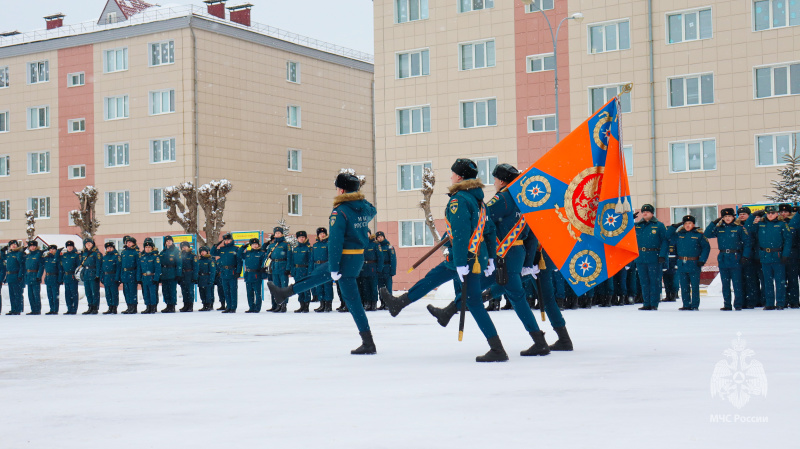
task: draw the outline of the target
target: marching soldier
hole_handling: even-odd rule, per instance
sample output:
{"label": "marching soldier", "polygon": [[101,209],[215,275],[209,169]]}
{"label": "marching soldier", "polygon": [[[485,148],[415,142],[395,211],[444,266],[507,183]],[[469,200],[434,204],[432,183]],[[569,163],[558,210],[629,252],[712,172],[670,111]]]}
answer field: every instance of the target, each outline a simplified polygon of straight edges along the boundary
{"label": "marching soldier", "polygon": [[239,256],[242,261],[244,272],[244,278],[246,289],[248,304],[248,309],[245,313],[260,313],[263,299],[263,277],[264,263],[267,257],[265,252],[261,248],[260,242],[258,238],[252,238],[247,245],[241,246]]}
{"label": "marching soldier", "polygon": [[79,298],[78,287],[78,281],[75,277],[75,273],[81,262],[81,255],[76,249],[73,241],[70,240],[65,243],[65,251],[62,252],[60,259],[60,267],[64,284],[65,294],[65,302],[67,309],[66,315],[73,315],[77,314]]}
{"label": "marching soldier", "polygon": [[28,243],[28,253],[25,258],[25,282],[27,287],[29,303],[32,311],[26,315],[41,315],[41,281],[44,270],[44,264],[43,253],[38,247],[38,242],[34,240]]}
{"label": "marching soldier", "polygon": [[181,254],[180,252],[181,259],[180,263],[181,269],[179,280],[183,301],[183,307],[178,311],[183,312],[192,312],[194,299],[194,286],[197,281],[196,261],[196,257],[192,250],[191,244],[185,241],[180,244]]}
{"label": "marching soldier", "polygon": [[696,220],[692,215],[685,215],[681,224],[676,223],[671,226],[667,233],[667,237],[676,248],[678,263],[678,272],[681,289],[681,297],[684,305],[678,310],[698,310],[700,301],[700,292],[699,285],[701,270],[708,258],[710,250],[710,246],[701,229],[695,226]]}
{"label": "marching soldier", "polygon": [[212,249],[212,255],[217,259],[217,269],[220,273],[220,279],[223,286],[226,309],[221,313],[235,313],[238,305],[238,277],[242,270],[242,262],[240,258],[231,233],[228,233],[223,236],[223,241]]}
{"label": "marching soldier", "polygon": [[[316,233],[317,239],[315,243],[312,247],[312,258],[315,268],[328,262],[328,237],[327,230],[323,227],[317,229]],[[316,312],[331,312],[333,299],[333,281],[328,281],[316,287],[317,296],[320,302],[320,307],[314,310]]]}
{"label": "marching soldier", "polygon": [[[786,305],[786,289],[785,264],[789,262],[791,253],[792,237],[787,223],[780,219],[776,206],[767,206],[764,211],[759,211],[748,219],[745,225],[756,243],[763,273],[765,305],[764,310],[783,310]],[[754,223],[756,216],[762,217],[766,214],[766,220],[761,219],[758,223]]]}
{"label": "marching soldier", "polygon": [[[296,236],[298,242],[297,246],[290,251],[288,257],[289,261],[288,266],[291,272],[291,276],[297,281],[307,276],[311,270],[309,269],[312,259],[312,250],[309,244],[306,231],[297,231]],[[308,313],[311,299],[311,290],[298,293],[299,307],[294,313]]]}
{"label": "marching soldier", "polygon": [[668,241],[666,227],[654,217],[655,208],[651,205],[647,204],[642,206],[640,214],[643,218],[635,224],[636,235],[640,248],[640,254],[636,261],[638,275],[641,286],[643,298],[643,306],[638,310],[657,310],[660,302],[662,274],[662,267],[666,262],[668,254]]}
{"label": "marching soldier", "polygon": [[140,255],[137,267],[137,280],[141,282],[143,299],[147,309],[141,314],[153,314],[157,312],[158,296],[158,284],[160,279],[162,267],[161,261],[152,239],[148,236],[143,243],[144,251]]}
{"label": "marching soldier", "polygon": [[[753,309],[758,306],[761,299],[761,271],[760,262],[758,258],[758,253],[751,230],[747,228],[750,242],[750,250],[751,258],[741,261],[743,292],[745,300],[743,304],[743,309]],[[751,209],[747,207],[742,207],[738,209],[738,219],[734,222],[744,226],[751,214]]]}
{"label": "marching soldier", "polygon": [[84,269],[81,273],[81,279],[83,282],[88,305],[88,309],[82,315],[94,314],[98,314],[100,297],[99,290],[99,279],[102,262],[102,256],[95,246],[94,239],[87,238],[83,240],[84,245],[84,249],[81,254],[80,259],[80,266]]}
{"label": "marching soldier", "polygon": [[123,287],[123,291],[127,308],[122,314],[136,314],[138,307],[138,298],[137,269],[139,258],[139,250],[136,244],[136,239],[130,236],[125,236],[123,240],[124,247],[121,252],[121,280]]}
{"label": "marching soldier", "polygon": [[164,248],[160,255],[162,267],[162,272],[160,278],[162,288],[162,292],[166,306],[161,312],[164,313],[174,313],[177,302],[177,282],[179,277],[182,272],[181,255],[171,236],[164,237]]}
{"label": "marching soldier", "polygon": [[364,252],[364,264],[358,278],[359,291],[365,311],[373,311],[377,310],[378,293],[377,276],[382,269],[379,265],[379,251],[378,246],[369,230],[367,230],[369,238],[367,245]]}
{"label": "marching soldier", "polygon": [[[389,293],[393,293],[393,278],[396,274],[397,261],[395,249],[386,238],[383,230],[376,232],[376,241],[379,246],[381,263],[379,264],[382,268],[378,274],[378,290],[385,287]],[[382,300],[377,310],[385,310],[386,307]]]}
{"label": "marching soldier", "polygon": [[798,277],[800,274],[800,250],[798,247],[798,227],[795,225],[796,221],[792,221],[793,215],[793,207],[789,204],[780,204],[779,209],[781,217],[787,224],[793,241],[789,262],[785,264],[787,289],[786,298],[786,303],[787,307],[794,308],[800,307],[800,286],[798,283]]}
{"label": "marching soldier", "polygon": [[6,281],[8,285],[10,300],[10,310],[6,315],[20,315],[24,310],[24,302],[23,297],[25,273],[25,254],[22,248],[16,240],[10,240],[6,257]]}
{"label": "marching soldier", "polygon": [[364,249],[369,242],[367,230],[368,224],[376,214],[376,210],[359,191],[361,182],[357,176],[341,172],[336,179],[337,196],[334,201],[334,207],[330,216],[329,259],[328,263],[319,265],[310,276],[290,286],[281,288],[272,282],[268,284],[271,295],[278,303],[283,304],[291,295],[308,290],[332,280],[339,284],[348,308],[357,326],[363,343],[350,354],[376,354],[376,349],[366,314],[363,309],[356,279],[364,263]]}
{"label": "marching soldier", "polygon": [[209,311],[213,310],[214,294],[214,283],[216,276],[216,264],[214,258],[211,257],[210,250],[207,246],[200,247],[200,256],[196,264],[197,282],[200,298],[203,306],[199,311]]}
{"label": "marching soldier", "polygon": [[[288,278],[291,273],[288,266],[288,259],[290,252],[290,247],[284,236],[282,227],[275,227],[273,230],[272,241],[267,249],[268,256],[271,260],[270,265],[271,273],[271,282],[280,288],[288,286],[289,279]],[[281,304],[272,297],[272,308],[268,311],[279,313],[286,313],[286,304]]]}
{"label": "marching soldier", "polygon": [[49,245],[47,253],[43,256],[44,265],[45,282],[49,305],[50,310],[45,315],[57,315],[59,308],[59,289],[60,285],[63,281],[63,274],[61,269],[60,256],[57,251],[58,249],[56,245]]}
{"label": "marching soldier", "polygon": [[[721,210],[721,217],[715,220],[704,232],[706,239],[717,238],[719,251],[718,258],[718,266],[720,270],[724,303],[723,311],[740,310],[744,307],[744,294],[742,280],[742,265],[747,263],[752,256],[752,244],[747,230],[740,224],[735,222],[735,211],[731,207]],[[731,283],[735,298],[732,305],[731,296]]]}
{"label": "marching soldier", "polygon": [[102,256],[102,280],[105,290],[108,310],[102,314],[116,314],[119,303],[119,288],[121,277],[121,256],[116,250],[114,242],[107,242],[105,245],[106,254]]}

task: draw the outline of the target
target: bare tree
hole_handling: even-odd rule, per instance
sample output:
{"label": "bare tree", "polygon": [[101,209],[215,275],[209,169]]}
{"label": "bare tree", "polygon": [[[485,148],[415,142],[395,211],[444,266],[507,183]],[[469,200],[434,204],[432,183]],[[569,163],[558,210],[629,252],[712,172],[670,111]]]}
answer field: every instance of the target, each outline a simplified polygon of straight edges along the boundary
{"label": "bare tree", "polygon": [[98,190],[93,186],[86,186],[82,191],[73,193],[79,198],[80,210],[73,210],[69,213],[76,227],[79,227],[81,237],[85,239],[94,237],[100,225],[96,217],[96,212],[95,208],[98,197]]}
{"label": "bare tree", "polygon": [[26,220],[26,230],[28,241],[33,241],[35,237],[35,214],[33,210],[29,210],[25,212]]}
{"label": "bare tree", "polygon": [[422,190],[423,198],[420,202],[419,206],[424,211],[426,224],[428,227],[436,242],[438,242],[441,238],[435,226],[435,222],[432,214],[430,201],[433,193],[436,180],[435,179],[434,171],[428,167],[423,168],[422,183]]}
{"label": "bare tree", "polygon": [[194,186],[191,182],[184,182],[179,185],[168,187],[164,189],[164,202],[168,207],[166,216],[170,225],[176,222],[183,228],[185,233],[194,235],[198,235],[198,207],[197,192]]}
{"label": "bare tree", "polygon": [[225,224],[223,217],[227,194],[232,190],[232,184],[226,179],[221,180],[213,180],[207,184],[202,185],[198,190],[197,194],[199,203],[204,213],[205,219],[204,229],[205,235],[205,239],[197,232],[198,243],[202,245],[210,244],[213,245],[219,241],[219,236]]}

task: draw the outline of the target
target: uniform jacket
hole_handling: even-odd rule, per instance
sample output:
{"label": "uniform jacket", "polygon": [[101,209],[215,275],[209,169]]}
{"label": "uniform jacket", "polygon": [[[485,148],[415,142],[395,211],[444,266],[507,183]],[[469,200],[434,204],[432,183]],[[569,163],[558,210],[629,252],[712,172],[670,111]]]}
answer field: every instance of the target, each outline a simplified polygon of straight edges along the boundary
{"label": "uniform jacket", "polygon": [[6,252],[5,248],[1,250],[0,251],[0,286],[5,282],[6,274]]}
{"label": "uniform jacket", "polygon": [[137,281],[141,282],[144,284],[149,282],[152,283],[159,283],[162,271],[162,267],[160,257],[157,251],[154,250],[149,253],[143,251],[140,254],[137,266]]}
{"label": "uniform jacket", "polygon": [[75,272],[81,261],[81,255],[76,249],[71,251],[63,251],[60,257],[60,261],[62,277],[62,280],[67,283],[77,283],[77,281],[74,277]]}
{"label": "uniform jacket", "polygon": [[162,272],[160,278],[161,281],[165,281],[174,280],[180,277],[182,273],[182,258],[181,253],[177,246],[173,244],[170,248],[165,248],[160,254],[160,258],[162,266]]}
{"label": "uniform jacket", "polygon": [[717,238],[720,252],[718,256],[718,265],[722,268],[735,268],[740,266],[740,262],[742,258],[752,258],[752,243],[748,232],[745,227],[735,221],[730,224],[721,221],[716,225],[710,225],[704,232],[704,236],[709,239],[713,238]]}
{"label": "uniform jacket", "polygon": [[[635,227],[637,240],[640,248],[640,253],[636,263],[649,264],[653,264],[658,263],[659,258],[667,259],[668,255],[668,247],[669,249],[666,227],[654,217],[649,221],[641,220],[635,223]],[[648,249],[648,251],[643,250]]]}
{"label": "uniform jacket", "polygon": [[125,247],[121,252],[121,282],[126,283],[137,282],[137,270],[139,258],[139,249],[135,244],[134,247],[130,248]]}
{"label": "uniform jacket", "polygon": [[272,241],[266,249],[266,253],[271,259],[270,269],[275,272],[281,272],[290,271],[288,259],[291,251],[289,244],[286,242],[285,237],[281,237],[277,238],[273,237]]}
{"label": "uniform jacket", "polygon": [[85,282],[95,280],[99,278],[102,262],[102,256],[94,246],[91,251],[85,250],[81,252],[79,265],[84,267],[84,268],[81,274],[81,280]]}
{"label": "uniform jacket", "polygon": [[379,271],[382,271],[382,260],[380,257],[380,251],[377,242],[371,237],[364,250],[364,265],[360,274],[360,276],[372,277],[376,277]]}
{"label": "uniform jacket", "polygon": [[244,271],[244,278],[245,282],[256,283],[262,280],[265,274],[263,269],[267,254],[261,249],[256,250],[245,245],[240,248],[240,256],[242,260],[242,264]]}
{"label": "uniform jacket", "polygon": [[800,229],[797,228],[800,223],[794,218],[799,214],[795,213],[790,217],[783,220],[786,222],[793,240],[792,248],[790,257],[793,259],[793,263],[798,263],[798,259],[800,259],[800,239],[798,239],[798,233]]}
{"label": "uniform jacket", "polygon": [[362,268],[364,260],[363,252],[359,254],[343,254],[343,252],[357,252],[366,248],[369,242],[368,229],[369,222],[376,216],[376,208],[367,201],[362,192],[351,192],[339,195],[334,199],[333,208],[329,220],[330,234],[328,240],[328,248],[329,264],[331,272],[337,272],[346,277],[357,277]]}
{"label": "uniform jacket", "polygon": [[179,276],[181,282],[196,283],[197,281],[197,273],[196,262],[197,258],[195,254],[191,251],[180,251],[181,269]]}
{"label": "uniform jacket", "polygon": [[781,263],[781,258],[787,258],[791,256],[792,238],[791,232],[787,223],[780,219],[770,221],[765,217],[758,223],[754,223],[755,215],[751,215],[746,222],[745,225],[753,238],[759,255],[759,258],[762,263],[769,264]]}
{"label": "uniform jacket", "polygon": [[61,266],[60,256],[58,252],[54,255],[49,253],[49,251],[43,255],[44,264],[45,283],[49,285],[56,285],[63,282],[63,273]]}
{"label": "uniform jacket", "polygon": [[[511,232],[522,217],[520,212],[510,193],[505,187],[487,202],[487,213],[490,220],[495,224],[496,230],[496,238],[501,241]],[[523,226],[517,241],[524,242],[530,229],[523,221]]]}
{"label": "uniform jacket", "polygon": [[328,240],[327,238],[323,240],[317,240],[312,247],[312,259],[315,266],[323,263],[328,262]]}
{"label": "uniform jacket", "polygon": [[209,253],[208,255],[199,257],[196,263],[197,285],[200,287],[209,287],[213,286],[216,275],[216,263],[213,257]]}
{"label": "uniform jacket", "polygon": [[[446,207],[445,216],[451,235],[449,255],[446,264],[451,268],[462,266],[469,266],[472,270],[476,256],[468,251],[471,237],[479,224],[479,216],[484,197],[483,184],[478,179],[469,179],[449,186],[449,193],[450,199]],[[494,258],[496,249],[496,236],[494,223],[487,219],[485,226],[483,239],[478,247],[478,260],[482,271],[486,269],[489,258]]]}
{"label": "uniform jacket", "polygon": [[381,256],[381,266],[382,268],[379,274],[385,277],[392,277],[396,275],[397,259],[395,250],[388,240],[384,239],[383,242],[378,243]]}
{"label": "uniform jacket", "polygon": [[297,279],[308,275],[313,268],[313,251],[308,241],[302,244],[300,243],[290,251],[288,259],[288,267],[293,277]]}
{"label": "uniform jacket", "polygon": [[[682,271],[688,271],[699,270],[698,262],[706,263],[710,250],[710,246],[707,239],[699,228],[695,228],[690,231],[686,231],[683,227],[679,228],[671,227],[667,232],[668,239],[675,245],[678,259],[678,269]],[[682,261],[681,258],[697,258],[697,260]]]}
{"label": "uniform jacket", "polygon": [[8,249],[6,256],[6,282],[10,283],[11,281],[23,282],[25,277],[25,258],[26,256],[23,249],[20,247],[16,250]]}
{"label": "uniform jacket", "polygon": [[42,250],[36,250],[32,252],[29,252],[25,258],[25,280],[26,284],[40,284],[44,271],[44,259]]}
{"label": "uniform jacket", "polygon": [[121,282],[121,266],[122,266],[120,253],[114,249],[106,252],[106,253],[102,258],[102,268],[101,279],[104,285],[112,285]]}
{"label": "uniform jacket", "polygon": [[238,249],[232,241],[231,243],[220,248],[215,245],[211,250],[213,255],[217,260],[216,267],[221,279],[238,279],[242,269],[242,262],[238,254]]}

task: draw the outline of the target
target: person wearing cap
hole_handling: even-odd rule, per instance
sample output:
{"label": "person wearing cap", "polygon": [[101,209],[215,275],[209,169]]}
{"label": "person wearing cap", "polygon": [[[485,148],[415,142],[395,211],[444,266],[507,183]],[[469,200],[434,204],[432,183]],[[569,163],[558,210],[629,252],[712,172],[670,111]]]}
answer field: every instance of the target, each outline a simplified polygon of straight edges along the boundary
{"label": "person wearing cap", "polygon": [[88,308],[82,315],[98,314],[99,310],[100,292],[99,294],[100,284],[99,280],[102,266],[102,256],[95,246],[94,240],[90,238],[83,239],[84,249],[81,254],[80,264],[83,268],[81,275],[87,300]]}
{"label": "person wearing cap", "polygon": [[226,233],[223,237],[223,241],[212,248],[212,254],[217,262],[217,269],[220,274],[220,283],[222,284],[225,298],[225,308],[222,313],[235,313],[238,305],[238,278],[242,270],[242,262],[235,244],[231,233]]}
{"label": "person wearing cap", "polygon": [[[393,278],[396,274],[397,263],[397,259],[395,250],[391,243],[387,240],[383,231],[378,231],[375,235],[376,242],[379,246],[381,265],[382,269],[378,274],[378,289],[386,288],[389,293],[393,295]],[[386,310],[385,304],[381,299],[381,303],[377,310]]]}
{"label": "person wearing cap", "polygon": [[[755,242],[750,229],[746,227],[750,240],[750,249],[752,258],[742,263],[743,292],[745,300],[743,305],[743,309],[752,309],[758,306],[764,306],[759,302],[763,301],[761,290],[761,278],[763,275],[759,258],[758,257],[758,250],[755,246]],[[735,222],[744,226],[753,211],[748,207],[744,206],[738,208],[738,215]]]}
{"label": "person wearing cap", "polygon": [[61,270],[60,257],[57,251],[58,249],[56,245],[49,245],[47,253],[43,254],[44,266],[44,279],[49,305],[49,310],[45,315],[57,315],[59,310],[59,289],[60,285],[63,281],[63,274]]}
{"label": "person wearing cap", "polygon": [[193,308],[195,288],[194,287],[197,281],[196,262],[197,258],[193,251],[192,244],[186,241],[180,242],[180,264],[181,268],[178,279],[182,295],[183,303],[183,307],[178,311],[183,312],[192,312]]}
{"label": "person wearing cap", "polygon": [[262,249],[259,238],[251,238],[247,245],[243,245],[239,250],[239,257],[241,258],[244,272],[244,279],[246,290],[248,305],[248,309],[245,313],[260,313],[263,300],[263,287],[264,265],[267,255]]}
{"label": "person wearing cap", "polygon": [[162,273],[160,278],[165,306],[161,313],[174,313],[177,302],[177,284],[182,272],[182,258],[179,249],[174,244],[174,240],[170,235],[164,238],[164,249],[160,254],[160,258],[162,266]]}
{"label": "person wearing cap", "polygon": [[309,290],[332,280],[339,284],[343,298],[358,328],[362,344],[350,353],[358,355],[376,353],[376,348],[366,314],[362,306],[356,279],[364,263],[364,249],[368,243],[368,223],[376,216],[376,208],[366,200],[364,194],[360,192],[361,180],[352,173],[339,173],[334,183],[337,193],[333,203],[333,209],[329,218],[330,234],[328,245],[329,261],[316,267],[312,274],[290,286],[281,288],[272,282],[268,283],[271,296],[282,305],[291,295]]}
{"label": "person wearing cap", "polygon": [[117,314],[117,310],[119,305],[119,288],[121,281],[121,257],[119,252],[117,251],[113,242],[109,241],[104,244],[105,253],[102,257],[101,272],[101,280],[104,287],[108,310],[102,314]]}
{"label": "person wearing cap", "polygon": [[162,266],[159,254],[156,250],[152,238],[146,237],[143,243],[143,251],[140,255],[137,265],[137,281],[141,283],[143,300],[146,308],[141,314],[153,314],[157,312],[158,296],[158,286],[161,274]]}
{"label": "person wearing cap", "polygon": [[5,281],[6,277],[6,255],[8,248],[7,244],[6,246],[0,246],[0,315],[2,312],[2,286]]}
{"label": "person wearing cap", "polygon": [[636,260],[637,272],[641,286],[643,299],[643,306],[638,310],[657,310],[660,302],[662,279],[662,268],[667,261],[669,243],[666,227],[654,216],[655,210],[651,204],[644,204],[641,209],[640,214],[642,219],[635,223],[636,236],[639,247],[639,256]]}
{"label": "person wearing cap", "polygon": [[[321,227],[316,230],[316,241],[312,247],[312,258],[314,269],[328,262],[328,236],[326,228]],[[332,281],[326,281],[315,288],[317,297],[319,298],[320,306],[313,311],[320,313],[332,312],[333,292],[333,285]]]}
{"label": "person wearing cap", "polygon": [[[284,231],[282,227],[275,227],[273,230],[272,241],[266,249],[267,256],[271,260],[270,265],[271,274],[270,281],[280,288],[288,287],[290,271],[288,261],[291,249],[283,234]],[[267,311],[279,313],[286,313],[286,304],[282,304],[271,297],[272,307]]]}
{"label": "person wearing cap", "polygon": [[136,314],[138,311],[138,293],[137,272],[139,257],[139,250],[136,239],[130,236],[125,236],[123,240],[124,247],[121,251],[120,255],[121,263],[121,280],[123,288],[123,292],[127,308],[122,314]]}
{"label": "person wearing cap", "polygon": [[201,312],[213,310],[214,294],[214,283],[216,275],[216,264],[214,258],[211,257],[210,250],[207,246],[201,246],[199,252],[200,254],[196,264],[196,272],[199,295],[203,306],[200,310]]}
{"label": "person wearing cap", "polygon": [[[763,293],[765,305],[764,310],[783,310],[786,305],[786,273],[785,266],[790,260],[792,245],[792,236],[788,224],[782,220],[776,206],[770,205],[750,216],[744,225],[753,239],[758,252],[758,257],[761,262],[763,277]],[[767,217],[757,221],[757,217]]]}
{"label": "person wearing cap", "polygon": [[[309,275],[311,271],[312,259],[312,250],[308,240],[306,231],[300,231],[296,232],[297,245],[288,252],[288,266],[292,277],[297,281]],[[294,313],[308,313],[311,300],[311,289],[298,294],[299,307]]]}
{"label": "person wearing cap", "polygon": [[44,271],[44,263],[43,252],[39,249],[37,240],[28,242],[28,252],[25,258],[25,283],[27,287],[28,298],[31,310],[27,315],[41,315],[41,282]]}
{"label": "person wearing cap", "polygon": [[[744,295],[742,281],[742,266],[748,263],[752,256],[752,243],[748,232],[743,226],[735,221],[735,211],[731,208],[726,208],[721,211],[721,217],[716,219],[711,226],[708,226],[704,232],[704,236],[708,239],[717,238],[719,253],[717,257],[721,280],[724,305],[721,310],[728,311],[735,309],[742,310],[744,303]],[[731,284],[733,288],[734,298],[733,304],[731,294]]]}
{"label": "person wearing cap", "polygon": [[682,222],[673,224],[667,232],[667,237],[676,248],[678,263],[678,273],[681,290],[683,305],[679,310],[698,310],[700,301],[700,289],[699,285],[701,270],[707,261],[710,250],[708,240],[703,234],[702,229],[696,227],[696,218],[690,214],[683,217]]}
{"label": "person wearing cap", "polygon": [[679,277],[677,274],[678,261],[677,256],[677,251],[675,245],[670,242],[667,263],[662,268],[662,277],[665,295],[663,302],[675,302],[677,299],[679,291]]}
{"label": "person wearing cap", "polygon": [[23,298],[25,274],[25,256],[24,248],[15,240],[10,240],[8,246],[6,257],[6,282],[8,286],[10,301],[10,309],[7,315],[20,315],[24,310],[24,300]]}
{"label": "person wearing cap", "polygon": [[793,244],[791,260],[787,265],[787,307],[795,309],[800,307],[800,291],[798,291],[798,278],[800,278],[800,215],[796,212],[797,206],[792,206],[792,216],[789,218],[788,225],[793,238]]}
{"label": "person wearing cap", "polygon": [[364,264],[357,280],[359,291],[365,311],[373,311],[377,310],[378,293],[378,286],[377,279],[378,271],[382,269],[380,255],[378,247],[370,230],[367,229],[369,240],[364,251]]}
{"label": "person wearing cap", "polygon": [[60,270],[62,274],[62,279],[64,284],[66,310],[65,315],[77,315],[79,298],[78,287],[79,282],[75,277],[75,273],[81,262],[81,257],[72,240],[68,240],[65,244],[65,249],[60,256]]}

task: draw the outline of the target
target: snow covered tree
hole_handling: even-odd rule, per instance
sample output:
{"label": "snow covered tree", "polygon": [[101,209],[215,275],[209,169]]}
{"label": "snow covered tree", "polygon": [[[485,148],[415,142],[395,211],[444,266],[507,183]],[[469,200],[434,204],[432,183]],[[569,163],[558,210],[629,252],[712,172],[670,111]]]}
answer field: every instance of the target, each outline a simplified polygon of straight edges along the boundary
{"label": "snow covered tree", "polygon": [[183,228],[185,233],[194,235],[198,235],[198,205],[197,192],[194,186],[191,182],[184,182],[179,185],[168,187],[164,189],[164,202],[168,207],[166,216],[170,225],[176,222]]}
{"label": "snow covered tree", "polygon": [[204,226],[205,238],[197,233],[198,242],[201,246],[206,244],[211,245],[216,244],[219,240],[220,234],[225,224],[223,217],[227,194],[232,190],[232,185],[226,178],[218,181],[214,180],[201,186],[198,190],[197,195],[200,206],[204,213],[205,221]]}
{"label": "snow covered tree", "polygon": [[80,230],[80,234],[82,238],[93,238],[97,231],[100,225],[96,217],[96,213],[95,208],[98,197],[98,190],[93,186],[86,186],[82,191],[73,193],[78,197],[80,205],[80,210],[71,210],[70,215],[74,223]]}
{"label": "snow covered tree", "polygon": [[432,168],[426,167],[423,169],[422,180],[422,190],[423,198],[419,204],[425,215],[425,222],[434,238],[437,243],[441,238],[435,226],[435,223],[431,209],[430,201],[433,193],[436,180]]}
{"label": "snow covered tree", "polygon": [[768,200],[778,203],[795,203],[800,202],[800,173],[798,170],[800,167],[800,155],[797,155],[796,146],[796,142],[792,152],[795,156],[788,154],[783,157],[787,164],[778,170],[782,179],[772,181],[773,190],[772,195],[765,195]]}
{"label": "snow covered tree", "polygon": [[28,241],[33,241],[35,237],[35,214],[33,210],[29,210],[25,212],[26,220],[26,230]]}

